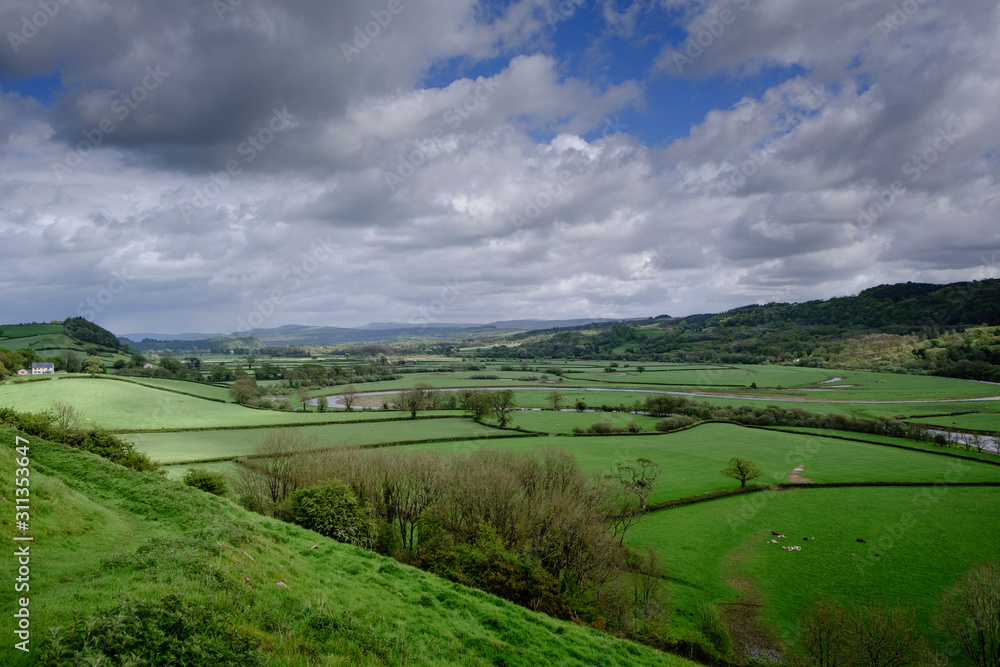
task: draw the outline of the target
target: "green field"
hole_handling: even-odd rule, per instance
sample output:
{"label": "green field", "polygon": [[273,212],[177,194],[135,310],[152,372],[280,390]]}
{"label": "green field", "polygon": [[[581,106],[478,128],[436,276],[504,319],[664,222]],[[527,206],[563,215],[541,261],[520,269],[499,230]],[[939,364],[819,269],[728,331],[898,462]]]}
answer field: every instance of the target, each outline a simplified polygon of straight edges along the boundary
{"label": "green field", "polygon": [[[315,449],[336,446],[363,445],[391,442],[507,435],[504,431],[476,423],[468,418],[415,420],[403,419],[390,422],[336,424],[332,425],[296,427],[294,432],[310,442]],[[165,433],[124,433],[122,437],[135,443],[138,449],[148,454],[152,459],[166,464],[245,456],[253,454],[260,437],[273,430],[257,428]]]}
{"label": "green field", "polygon": [[[781,639],[792,639],[796,617],[815,600],[827,595],[848,604],[870,599],[905,604],[918,610],[921,629],[939,640],[928,623],[938,598],[971,564],[996,557],[996,535],[1000,533],[1000,513],[996,512],[997,489],[959,488],[882,488],[803,489],[753,494],[655,512],[634,528],[627,539],[635,546],[653,545],[668,566],[676,600],[684,607],[700,600],[750,600],[764,603],[764,613]],[[774,529],[788,536],[777,545],[767,544]],[[800,552],[786,552],[779,547],[787,544],[803,546]]]}
{"label": "green field", "polygon": [[16,384],[0,385],[0,405],[23,411],[41,411],[49,409],[58,401],[73,404],[87,424],[110,429],[125,430],[204,428],[325,422],[348,419],[385,418],[393,413],[335,411],[320,413],[314,410],[309,412],[287,412],[251,409],[234,404],[222,404],[120,381],[86,378]]}
{"label": "green field", "polygon": [[[146,605],[172,594],[225,620],[263,647],[258,654],[262,667],[328,665],[441,664],[492,665],[584,664],[677,666],[694,664],[658,651],[532,612],[484,593],[453,584],[390,559],[343,544],[304,529],[244,511],[229,501],[144,473],[124,469],[92,455],[31,438],[32,504],[30,574],[30,654],[15,649],[11,640],[0,646],[0,663],[12,667],[34,664],[50,628],[70,625],[75,615],[105,617],[117,613],[118,600],[141,599]],[[0,428],[0,489],[6,497],[14,498],[14,432]],[[12,582],[17,577],[17,558],[0,559],[0,575]],[[9,594],[2,601],[3,616],[12,619],[17,599]],[[3,537],[10,545],[14,530],[11,514],[3,519]]]}
{"label": "green field", "polygon": [[1000,432],[1000,415],[987,413],[975,413],[973,414],[953,415],[929,417],[920,417],[912,419],[911,421],[949,428],[985,431]]}
{"label": "green field", "polygon": [[616,460],[646,457],[660,465],[661,471],[651,503],[736,487],[739,483],[720,474],[731,456],[753,459],[766,474],[758,481],[772,484],[787,483],[794,467],[805,466],[800,475],[816,483],[876,481],[1000,481],[1000,467],[945,458],[930,453],[914,452],[809,435],[749,428],[726,424],[706,424],[672,434],[628,436],[557,436],[486,442],[468,441],[407,446],[407,451],[438,449],[458,452],[484,446],[529,451],[551,446],[562,448],[573,453],[585,470],[607,471]]}

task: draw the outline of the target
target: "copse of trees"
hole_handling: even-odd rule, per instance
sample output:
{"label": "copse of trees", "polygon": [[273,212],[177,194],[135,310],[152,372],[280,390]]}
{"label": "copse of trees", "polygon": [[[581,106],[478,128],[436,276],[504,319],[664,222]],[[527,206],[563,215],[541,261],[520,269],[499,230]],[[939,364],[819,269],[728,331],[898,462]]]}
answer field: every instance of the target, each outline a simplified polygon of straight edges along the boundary
{"label": "copse of trees", "polygon": [[524,606],[562,618],[575,618],[636,639],[663,630],[668,618],[669,596],[662,581],[663,571],[654,554],[633,554],[624,544],[625,533],[641,514],[641,503],[653,489],[655,465],[651,462],[622,462],[620,477],[592,479],[583,473],[571,453],[555,449],[529,453],[484,449],[453,455],[440,452],[404,452],[396,449],[340,448],[317,453],[302,453],[311,445],[291,430],[264,436],[256,455],[241,461],[234,493],[245,507],[290,520],[334,538],[376,550],[450,579],[494,593]]}

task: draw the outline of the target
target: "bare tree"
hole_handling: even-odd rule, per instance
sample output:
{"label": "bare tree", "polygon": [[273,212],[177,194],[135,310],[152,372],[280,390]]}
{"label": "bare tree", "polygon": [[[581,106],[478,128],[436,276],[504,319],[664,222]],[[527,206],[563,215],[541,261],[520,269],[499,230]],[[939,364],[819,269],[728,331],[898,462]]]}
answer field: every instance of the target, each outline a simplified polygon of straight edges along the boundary
{"label": "bare tree", "polygon": [[652,494],[655,482],[660,472],[659,465],[644,457],[634,460],[627,460],[615,463],[613,471],[607,475],[608,478],[618,482],[637,496],[640,504],[640,511],[646,511],[648,497]]}
{"label": "bare tree", "polygon": [[348,384],[341,389],[341,399],[348,412],[351,411],[354,404],[355,403],[359,393],[353,384]]}
{"label": "bare tree", "polygon": [[869,667],[902,667],[913,664],[918,648],[918,638],[915,625],[916,621],[915,611],[897,607],[890,607],[874,601],[870,601],[851,613],[849,625],[853,659],[855,663]]}
{"label": "bare tree", "polygon": [[56,401],[51,408],[56,417],[55,423],[61,432],[79,431],[82,427],[82,418],[76,409],[74,405],[60,401]]}
{"label": "bare tree", "polygon": [[945,594],[939,611],[934,620],[938,628],[954,636],[977,667],[995,667],[1000,664],[1000,562],[979,563],[970,569],[954,587]]}
{"label": "bare tree", "polygon": [[846,611],[842,606],[826,598],[817,602],[799,618],[799,625],[802,632],[800,641],[810,664],[819,667],[835,667],[846,664],[846,649],[845,645],[848,630],[847,626],[848,616]]}
{"label": "bare tree", "polygon": [[553,404],[553,410],[557,411],[560,409],[560,405],[564,397],[560,392],[556,391],[551,391],[547,396],[547,401]]}

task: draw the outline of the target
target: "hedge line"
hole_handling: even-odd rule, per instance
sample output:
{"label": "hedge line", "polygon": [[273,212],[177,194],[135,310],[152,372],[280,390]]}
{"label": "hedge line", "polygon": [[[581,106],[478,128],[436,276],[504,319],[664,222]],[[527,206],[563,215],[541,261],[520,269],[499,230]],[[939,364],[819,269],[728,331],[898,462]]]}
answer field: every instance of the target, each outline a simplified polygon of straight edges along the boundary
{"label": "hedge line", "polygon": [[1000,459],[995,460],[984,459],[966,456],[960,454],[949,452],[942,452],[894,443],[887,443],[845,436],[825,434],[817,434],[793,430],[796,427],[770,427],[739,424],[748,428],[753,428],[774,431],[778,431],[818,437],[865,443],[931,454],[935,455],[1000,466]]}
{"label": "hedge line", "polygon": [[[373,443],[354,446],[360,449],[389,447],[440,442],[451,442],[469,440],[481,440],[504,439],[531,437],[536,437],[540,434],[513,434],[507,435],[456,436],[452,437],[419,439]],[[230,461],[236,461],[240,459],[248,459],[267,458],[271,455],[248,454],[233,456],[171,462],[160,465],[167,466],[189,465]],[[350,445],[339,445],[335,446],[289,452],[293,454],[310,454],[351,447]]]}
{"label": "hedge line", "polygon": [[770,490],[772,487],[765,484],[758,484],[745,487],[740,487],[709,492],[651,504],[647,506],[647,512],[663,510],[731,496]]}
{"label": "hedge line", "polygon": [[940,481],[936,482],[918,481],[868,481],[864,482],[838,482],[820,483],[778,484],[771,488],[778,490],[786,490],[796,488],[827,488],[850,487],[886,487],[890,486],[907,487],[924,487],[935,486],[958,487],[1000,487],[1000,482],[948,482]]}
{"label": "hedge line", "polygon": [[[398,421],[412,421],[414,418],[407,417],[389,417],[385,418],[326,421],[318,421],[270,424],[178,428],[140,429],[119,429],[111,430],[112,433],[162,433],[195,432],[234,430],[246,430],[280,428],[365,423],[374,423]],[[417,420],[432,419],[450,419],[463,418],[458,415],[423,415],[415,418]]]}
{"label": "hedge line", "polygon": [[110,376],[106,375],[96,375],[91,378],[87,376],[79,375],[68,375],[59,379],[97,379],[119,381],[138,385],[153,389],[187,396],[197,398],[203,400],[221,403],[227,403],[225,399],[211,398],[175,389],[152,385],[123,377]]}

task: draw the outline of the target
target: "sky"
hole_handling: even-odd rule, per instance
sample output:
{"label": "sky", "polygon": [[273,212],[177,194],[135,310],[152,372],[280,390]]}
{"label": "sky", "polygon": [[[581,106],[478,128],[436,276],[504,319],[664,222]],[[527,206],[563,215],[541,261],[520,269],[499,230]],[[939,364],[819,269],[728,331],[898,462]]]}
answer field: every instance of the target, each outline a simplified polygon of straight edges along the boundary
{"label": "sky", "polygon": [[377,320],[419,324],[533,318],[619,318],[716,312],[741,305],[851,295],[873,285],[908,281],[941,283],[999,277],[1000,5],[982,0],[855,0],[841,4],[803,0],[515,0],[510,2],[461,0],[5,0],[0,12],[0,321],[14,323],[84,316],[116,332],[236,331],[289,324],[357,326]]}

